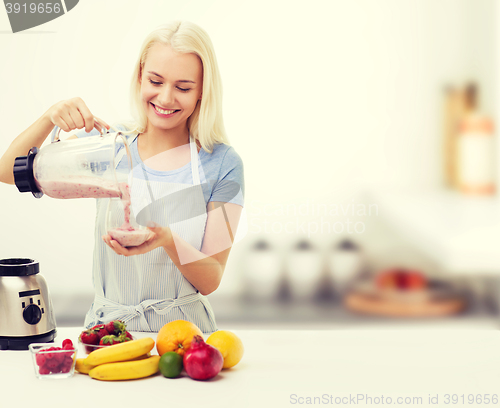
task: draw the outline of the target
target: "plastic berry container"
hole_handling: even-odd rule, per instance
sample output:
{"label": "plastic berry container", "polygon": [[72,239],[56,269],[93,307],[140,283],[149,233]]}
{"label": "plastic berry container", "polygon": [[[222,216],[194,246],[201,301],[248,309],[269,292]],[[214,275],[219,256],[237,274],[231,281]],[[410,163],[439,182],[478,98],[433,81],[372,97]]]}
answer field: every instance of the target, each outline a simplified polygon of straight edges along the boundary
{"label": "plastic berry container", "polygon": [[[74,347],[70,349],[62,349],[62,346],[52,343],[34,343],[29,345],[29,349],[32,357],[35,374],[39,379],[58,379],[73,377],[77,354],[77,349]],[[55,348],[61,348],[58,350]]]}

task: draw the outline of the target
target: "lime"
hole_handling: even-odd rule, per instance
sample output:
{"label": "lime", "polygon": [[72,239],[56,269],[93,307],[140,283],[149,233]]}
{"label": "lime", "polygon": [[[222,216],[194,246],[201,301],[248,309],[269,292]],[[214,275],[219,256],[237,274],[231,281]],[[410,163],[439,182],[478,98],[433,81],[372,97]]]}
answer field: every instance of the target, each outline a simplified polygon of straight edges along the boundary
{"label": "lime", "polygon": [[183,357],[177,353],[172,351],[171,352],[167,352],[162,355],[159,361],[159,368],[162,375],[168,378],[175,378],[179,376],[182,371],[183,367]]}

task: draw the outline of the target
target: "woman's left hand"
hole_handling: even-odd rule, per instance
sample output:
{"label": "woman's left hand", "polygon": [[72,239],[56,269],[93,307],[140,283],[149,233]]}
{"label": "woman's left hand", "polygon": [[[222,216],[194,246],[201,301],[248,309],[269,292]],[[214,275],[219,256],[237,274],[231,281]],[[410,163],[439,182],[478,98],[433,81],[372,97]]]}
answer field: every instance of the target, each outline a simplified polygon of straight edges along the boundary
{"label": "woman's left hand", "polygon": [[106,244],[118,254],[124,256],[141,255],[159,247],[164,247],[172,238],[172,234],[169,227],[162,227],[158,225],[153,226],[148,226],[148,229],[152,232],[152,236],[145,242],[139,246],[131,247],[123,247],[109,235],[105,235],[102,237]]}

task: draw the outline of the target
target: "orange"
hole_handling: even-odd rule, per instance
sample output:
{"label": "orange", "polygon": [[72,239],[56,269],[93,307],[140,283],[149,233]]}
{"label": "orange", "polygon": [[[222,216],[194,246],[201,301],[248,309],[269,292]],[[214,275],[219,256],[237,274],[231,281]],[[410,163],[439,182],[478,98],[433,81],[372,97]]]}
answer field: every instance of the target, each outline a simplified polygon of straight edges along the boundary
{"label": "orange", "polygon": [[230,368],[236,365],[241,359],[243,355],[244,351],[243,343],[240,338],[233,333],[229,331],[222,330],[218,330],[209,336],[206,343],[218,349],[221,353],[224,359],[223,368],[224,369]]}
{"label": "orange", "polygon": [[178,320],[167,323],[163,326],[158,333],[156,343],[158,353],[161,357],[165,352],[173,351],[183,356],[185,351],[190,347],[192,339],[196,335],[203,337],[201,330],[194,324],[188,321],[182,320]]}

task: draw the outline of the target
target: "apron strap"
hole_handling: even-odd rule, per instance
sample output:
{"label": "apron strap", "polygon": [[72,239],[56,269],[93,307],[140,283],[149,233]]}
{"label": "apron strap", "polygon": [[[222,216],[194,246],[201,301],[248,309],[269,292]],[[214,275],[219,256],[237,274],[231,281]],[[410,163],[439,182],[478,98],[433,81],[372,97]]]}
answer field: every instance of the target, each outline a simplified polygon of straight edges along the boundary
{"label": "apron strap", "polygon": [[191,162],[191,166],[193,181],[193,185],[199,185],[200,183],[199,171],[198,167],[198,152],[196,143],[194,138],[190,135],[190,144]]}
{"label": "apron strap", "polygon": [[151,331],[150,327],[145,317],[145,311],[150,308],[160,315],[165,315],[174,307],[178,307],[199,301],[204,297],[198,292],[175,299],[169,299],[157,300],[151,299],[143,301],[137,305],[127,306],[111,300],[96,294],[94,302],[94,305],[99,307],[95,311],[95,316],[97,324],[114,320],[121,320],[125,323],[139,316],[141,330],[146,331]]}

